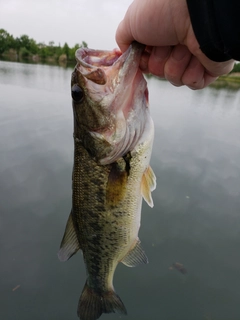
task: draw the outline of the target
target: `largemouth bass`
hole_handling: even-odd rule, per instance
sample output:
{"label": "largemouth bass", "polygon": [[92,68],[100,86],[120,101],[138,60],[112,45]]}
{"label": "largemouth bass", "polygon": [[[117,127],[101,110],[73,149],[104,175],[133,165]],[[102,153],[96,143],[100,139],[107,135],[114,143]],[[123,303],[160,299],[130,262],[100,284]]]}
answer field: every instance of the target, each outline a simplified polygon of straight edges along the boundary
{"label": "largemouth bass", "polygon": [[138,234],[140,224],[142,196],[152,208],[153,204],[151,192],[156,186],[156,178],[149,164],[153,140],[154,130],[153,122],[149,113],[147,84],[139,68],[140,58],[145,46],[134,42],[124,54],[117,49],[110,51],[104,51],[81,48],[76,51],[77,64],[72,75],[71,85],[74,120],[74,162],[72,178],[72,208],[58,254],[60,260],[66,261],[79,250],[82,251],[87,273],[87,279],[78,304],[78,315],[81,320],[94,320],[99,318],[102,313],[108,313],[117,312],[126,315],[126,308],[114,289],[113,284],[114,272],[119,262],[131,267],[149,262],[141,246]]}

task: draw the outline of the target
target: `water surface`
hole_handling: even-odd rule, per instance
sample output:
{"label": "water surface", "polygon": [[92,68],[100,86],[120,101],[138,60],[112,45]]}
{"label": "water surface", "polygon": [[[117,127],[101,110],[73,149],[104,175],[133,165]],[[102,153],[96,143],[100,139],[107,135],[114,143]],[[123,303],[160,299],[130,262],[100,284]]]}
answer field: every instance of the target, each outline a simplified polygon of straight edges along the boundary
{"label": "water surface", "polygon": [[[217,90],[210,87],[200,91],[192,91],[186,88],[176,88],[164,81],[149,79],[151,113],[155,123],[155,139],[151,164],[157,177],[158,186],[153,195],[155,205],[153,209],[143,204],[140,238],[150,261],[148,265],[131,268],[119,264],[114,279],[114,285],[129,311],[126,320],[240,320],[240,312],[240,134],[240,91]],[[78,300],[85,281],[85,269],[80,253],[65,263],[58,262],[57,253],[71,205],[71,176],[73,157],[72,124],[72,114],[70,92],[70,79],[72,70],[54,66],[26,64],[0,61],[0,148],[1,152],[0,175],[0,319],[9,320],[77,319],[76,312]],[[186,276],[168,267],[179,261],[187,270]],[[124,318],[113,314],[101,316],[102,320]]]}

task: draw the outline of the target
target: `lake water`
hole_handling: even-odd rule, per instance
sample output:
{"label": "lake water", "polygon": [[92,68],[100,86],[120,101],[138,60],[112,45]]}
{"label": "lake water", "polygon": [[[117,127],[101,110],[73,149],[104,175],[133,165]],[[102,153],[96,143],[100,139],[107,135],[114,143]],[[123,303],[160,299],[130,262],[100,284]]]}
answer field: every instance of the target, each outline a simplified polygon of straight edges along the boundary
{"label": "lake water", "polygon": [[[157,189],[152,193],[155,205],[152,210],[144,203],[142,211],[142,223],[140,231],[140,239],[149,259],[149,264],[130,269],[120,263],[115,274],[114,285],[129,312],[127,318],[114,314],[101,316],[101,320],[127,319],[132,320],[240,320],[240,91],[218,90],[209,88],[199,91],[192,91],[187,88],[176,88],[164,81],[149,79],[149,86],[151,111],[156,127],[155,140],[151,164],[157,177]],[[0,61],[0,235],[0,320],[77,320],[76,310],[79,297],[85,282],[85,270],[81,254],[77,254],[67,262],[63,263],[58,260],[57,253],[71,206],[71,175],[73,158],[72,117],[70,90],[70,79],[72,70],[54,66],[26,64]],[[170,266],[176,262],[183,264],[188,274],[183,274]]]}

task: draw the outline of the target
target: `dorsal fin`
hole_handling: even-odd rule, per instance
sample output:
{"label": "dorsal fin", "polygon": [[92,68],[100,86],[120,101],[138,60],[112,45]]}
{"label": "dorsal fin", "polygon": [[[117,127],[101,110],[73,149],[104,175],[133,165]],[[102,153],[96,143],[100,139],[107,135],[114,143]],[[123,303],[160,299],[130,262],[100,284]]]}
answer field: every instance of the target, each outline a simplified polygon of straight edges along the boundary
{"label": "dorsal fin", "polygon": [[141,193],[144,199],[148,204],[151,207],[153,207],[153,202],[152,198],[151,193],[156,187],[156,177],[151,167],[149,165],[148,167],[145,171],[142,177],[141,186]]}
{"label": "dorsal fin", "polygon": [[68,219],[66,226],[64,235],[61,243],[59,252],[58,253],[58,257],[60,261],[66,261],[80,249],[80,247],[77,236],[75,230],[72,217],[72,212],[71,212]]}
{"label": "dorsal fin", "polygon": [[140,264],[144,264],[148,263],[148,259],[140,244],[141,243],[139,239],[137,239],[135,244],[134,245],[127,254],[121,261],[124,264],[129,267],[134,267]]}

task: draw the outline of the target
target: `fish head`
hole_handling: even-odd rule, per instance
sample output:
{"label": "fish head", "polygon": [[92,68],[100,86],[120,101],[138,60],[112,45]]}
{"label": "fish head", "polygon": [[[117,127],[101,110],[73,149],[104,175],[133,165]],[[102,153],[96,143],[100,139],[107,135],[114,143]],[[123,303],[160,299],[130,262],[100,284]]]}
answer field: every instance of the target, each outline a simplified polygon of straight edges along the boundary
{"label": "fish head", "polygon": [[94,50],[86,48],[81,48],[76,51],[76,56],[77,64],[72,75],[71,87],[73,103],[74,123],[74,136],[79,141],[91,152],[99,163],[105,165],[113,162],[133,150],[142,135],[145,128],[146,118],[149,117],[148,102],[148,94],[147,83],[139,68],[140,59],[145,47],[137,42],[133,42],[126,52],[122,53],[118,48],[112,51]]}

